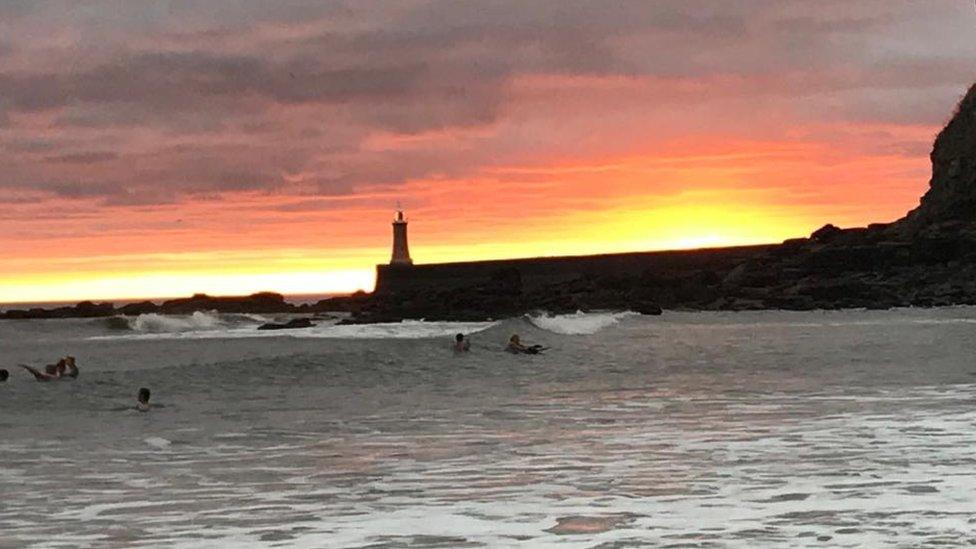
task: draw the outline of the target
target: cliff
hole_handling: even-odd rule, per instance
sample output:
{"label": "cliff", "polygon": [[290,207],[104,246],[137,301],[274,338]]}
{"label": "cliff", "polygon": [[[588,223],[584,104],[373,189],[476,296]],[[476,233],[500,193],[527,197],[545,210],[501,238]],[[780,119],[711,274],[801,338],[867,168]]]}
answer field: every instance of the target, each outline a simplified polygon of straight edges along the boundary
{"label": "cliff", "polygon": [[929,189],[922,198],[919,206],[897,223],[895,229],[908,236],[930,228],[944,226],[969,233],[976,219],[976,85],[974,85],[960,102],[955,113],[942,131],[937,136],[930,156],[932,165],[932,176]]}

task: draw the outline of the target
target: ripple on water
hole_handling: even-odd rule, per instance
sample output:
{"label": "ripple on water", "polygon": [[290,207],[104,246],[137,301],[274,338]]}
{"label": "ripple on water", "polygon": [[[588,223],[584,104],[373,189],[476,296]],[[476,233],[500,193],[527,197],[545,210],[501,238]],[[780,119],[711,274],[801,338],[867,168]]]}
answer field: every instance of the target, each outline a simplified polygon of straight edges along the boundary
{"label": "ripple on water", "polygon": [[[526,362],[480,349],[461,366],[440,341],[354,343],[337,340],[305,345],[301,359],[288,359],[300,342],[269,339],[249,348],[256,358],[241,358],[241,344],[98,343],[120,356],[139,356],[152,349],[178,351],[179,370],[90,372],[91,387],[149,385],[180,404],[106,428],[100,411],[116,406],[119,391],[102,390],[106,398],[62,392],[55,403],[49,388],[23,383],[2,387],[0,457],[0,545],[46,547],[53,538],[65,546],[268,546],[392,548],[513,546],[618,549],[649,546],[704,547],[960,546],[973,543],[975,415],[968,354],[938,356],[920,373],[918,355],[967,350],[953,334],[894,329],[831,331],[827,338],[815,324],[757,328],[747,323],[717,331],[700,317],[694,326],[657,318],[643,329],[636,318],[596,338],[565,338],[533,332],[557,350]],[[241,377],[216,377],[231,366]],[[277,345],[280,357],[261,354]]]}

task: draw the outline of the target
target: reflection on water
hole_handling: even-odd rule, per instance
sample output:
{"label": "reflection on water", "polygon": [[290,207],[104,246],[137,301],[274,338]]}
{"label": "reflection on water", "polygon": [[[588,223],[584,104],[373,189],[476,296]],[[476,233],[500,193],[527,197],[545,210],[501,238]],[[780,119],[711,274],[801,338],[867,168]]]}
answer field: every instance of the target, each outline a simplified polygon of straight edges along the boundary
{"label": "reflection on water", "polygon": [[[976,519],[971,506],[976,418],[971,308],[925,311],[820,313],[671,314],[656,318],[626,316],[617,323],[571,321],[596,326],[594,334],[566,335],[525,320],[504,321],[475,334],[472,354],[455,358],[448,338],[409,339],[295,338],[176,340],[91,339],[114,334],[105,326],[82,321],[0,324],[6,362],[34,362],[69,350],[78,356],[83,375],[73,383],[37,384],[19,373],[0,392],[0,547],[278,546],[285,547],[693,547],[956,546],[976,543]],[[513,331],[554,348],[544,356],[511,356],[500,347]],[[117,410],[134,402],[137,387],[150,386],[160,407],[147,414]]]}

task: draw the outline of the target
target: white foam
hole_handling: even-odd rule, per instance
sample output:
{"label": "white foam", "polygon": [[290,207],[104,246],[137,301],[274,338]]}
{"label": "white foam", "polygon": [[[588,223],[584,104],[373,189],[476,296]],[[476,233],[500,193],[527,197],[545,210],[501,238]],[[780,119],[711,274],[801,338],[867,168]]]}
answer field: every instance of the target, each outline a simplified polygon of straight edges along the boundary
{"label": "white foam", "polygon": [[360,325],[333,325],[317,331],[313,337],[345,338],[356,339],[417,339],[452,336],[457,333],[472,333],[482,331],[494,325],[494,322],[432,322],[407,320],[397,323],[366,324]]}
{"label": "white foam", "polygon": [[188,316],[170,316],[153,313],[143,314],[131,320],[129,324],[132,330],[139,332],[157,333],[166,332],[182,332],[198,330],[212,330],[225,325],[216,313],[198,311]]}
{"label": "white foam", "polygon": [[[482,331],[496,324],[495,322],[432,322],[410,320],[394,323],[388,323],[353,325],[339,325],[332,322],[323,322],[311,328],[284,330],[257,330],[255,325],[243,327],[230,327],[222,323],[208,328],[201,322],[198,328],[160,330],[154,331],[142,330],[143,333],[92,337],[96,340],[169,339],[222,339],[278,337],[338,339],[419,339],[452,336],[457,333],[474,333]],[[160,317],[166,321],[175,320],[170,326],[176,326],[178,322],[183,322],[187,317]]]}
{"label": "white foam", "polygon": [[171,445],[171,441],[164,438],[158,437],[150,437],[143,440],[148,445],[158,449],[163,449],[167,448]]}
{"label": "white foam", "polygon": [[617,324],[621,319],[638,314],[633,312],[618,312],[586,313],[579,311],[573,314],[557,315],[529,316],[529,321],[534,325],[542,329],[559,334],[576,335],[584,335],[593,334]]}

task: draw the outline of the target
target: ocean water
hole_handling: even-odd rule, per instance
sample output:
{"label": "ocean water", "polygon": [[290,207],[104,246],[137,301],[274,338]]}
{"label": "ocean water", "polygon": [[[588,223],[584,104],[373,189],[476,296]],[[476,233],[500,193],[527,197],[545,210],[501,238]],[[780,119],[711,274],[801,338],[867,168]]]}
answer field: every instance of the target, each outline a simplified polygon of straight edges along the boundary
{"label": "ocean water", "polygon": [[[409,323],[369,326],[333,326],[330,321],[303,331],[259,332],[253,328],[269,319],[254,315],[145,316],[133,319],[0,322],[0,366],[11,370],[11,379],[0,387],[0,547],[309,547],[378,548],[557,547],[939,547],[976,545],[976,308],[923,310],[815,312],[669,313],[659,317],[607,313],[512,319],[491,323]],[[74,381],[38,383],[15,364],[49,364],[65,353],[76,356],[82,374]],[[541,356],[512,356],[501,349],[511,333],[552,348]],[[456,331],[472,333],[473,352],[457,357],[449,349]],[[142,386],[152,389],[154,409],[147,413],[133,411],[135,392]]]}

